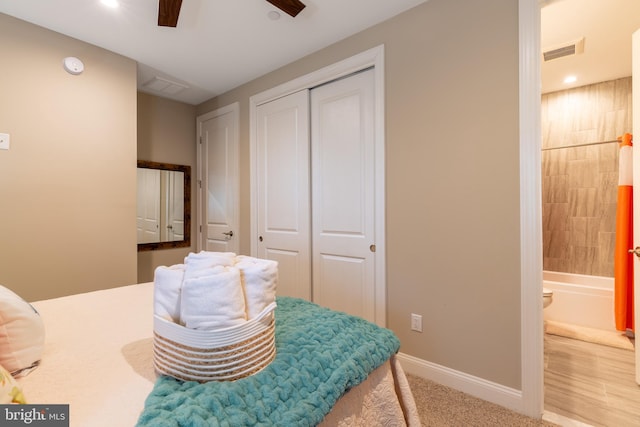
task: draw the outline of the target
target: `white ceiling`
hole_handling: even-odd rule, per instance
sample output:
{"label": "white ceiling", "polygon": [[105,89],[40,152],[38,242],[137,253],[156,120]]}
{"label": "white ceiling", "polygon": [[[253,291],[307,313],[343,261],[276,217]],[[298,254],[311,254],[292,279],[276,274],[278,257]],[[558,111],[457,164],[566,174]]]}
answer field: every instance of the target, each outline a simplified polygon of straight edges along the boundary
{"label": "white ceiling", "polygon": [[120,8],[108,9],[97,0],[0,0],[0,12],[4,13],[109,50],[138,61],[138,85],[141,91],[144,84],[156,76],[190,86],[173,96],[161,95],[192,104],[200,103],[400,13],[426,0],[303,0],[307,7],[294,19],[283,12],[278,20],[271,20],[268,12],[279,10],[264,0],[184,0],[176,28],[157,27],[158,0],[119,0]]}
{"label": "white ceiling", "polygon": [[[264,0],[184,0],[177,28],[157,27],[157,0],[120,0],[120,7],[114,10],[108,9],[97,0],[0,0],[1,12],[124,55],[138,61],[138,85],[141,90],[192,104],[200,103],[424,2],[424,0],[303,0],[307,6],[295,19],[282,12],[279,20],[270,19],[268,13],[277,9]],[[585,50],[583,54],[542,63],[542,89],[544,93],[631,75],[631,33],[640,27],[640,0],[541,0],[541,48],[553,47],[585,36]],[[189,87],[173,95],[157,92],[143,86],[155,77],[163,78]],[[579,80],[569,86],[561,83],[567,74],[575,74]]]}
{"label": "white ceiling", "polygon": [[[545,93],[630,76],[631,72],[631,36],[634,31],[640,29],[640,0],[541,0],[541,46],[543,51],[550,47],[555,47],[585,36],[584,50],[583,54],[542,62],[542,92]],[[569,85],[563,83],[564,78],[571,73],[577,77],[577,81]]]}

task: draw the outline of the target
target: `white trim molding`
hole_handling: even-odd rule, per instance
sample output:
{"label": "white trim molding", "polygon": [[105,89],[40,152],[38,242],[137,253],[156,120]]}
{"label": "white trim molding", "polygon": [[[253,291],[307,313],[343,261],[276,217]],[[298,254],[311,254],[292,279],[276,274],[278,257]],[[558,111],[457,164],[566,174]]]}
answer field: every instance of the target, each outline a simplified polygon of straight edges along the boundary
{"label": "white trim molding", "polygon": [[519,106],[520,128],[520,187],[521,315],[521,362],[522,400],[520,409],[513,408],[524,414],[538,419],[542,417],[544,405],[543,398],[544,356],[543,340],[542,283],[542,251],[541,146],[541,114],[540,7],[538,0],[519,0]]}

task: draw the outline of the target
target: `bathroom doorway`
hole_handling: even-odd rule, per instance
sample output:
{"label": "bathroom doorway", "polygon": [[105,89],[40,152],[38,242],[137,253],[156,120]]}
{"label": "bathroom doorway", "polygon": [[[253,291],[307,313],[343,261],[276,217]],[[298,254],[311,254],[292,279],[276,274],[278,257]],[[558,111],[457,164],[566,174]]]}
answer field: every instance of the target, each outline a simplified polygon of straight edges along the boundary
{"label": "bathroom doorway", "polygon": [[[632,0],[549,0],[541,2],[542,94],[542,120],[543,254],[544,274],[551,271],[568,280],[545,281],[554,288],[554,300],[543,314],[550,327],[545,334],[545,409],[586,423],[610,425],[601,416],[617,417],[615,425],[624,425],[625,416],[635,420],[640,414],[616,413],[615,409],[606,406],[606,400],[615,400],[611,395],[599,401],[595,393],[577,403],[566,400],[572,393],[581,394],[580,385],[597,388],[606,386],[590,383],[596,380],[598,366],[588,365],[610,357],[625,386],[630,388],[623,398],[640,399],[640,388],[634,386],[635,362],[633,347],[621,350],[610,344],[604,345],[588,333],[599,330],[618,337],[613,319],[613,249],[615,245],[615,214],[617,191],[618,136],[632,132],[631,113],[631,33],[640,26],[640,4]],[[591,373],[587,378],[578,378],[581,368]],[[618,376],[606,373],[603,377],[605,382]],[[572,74],[576,81],[565,83],[564,78]],[[598,51],[602,51],[603,57],[596,58]],[[619,46],[623,52],[614,53]],[[581,317],[585,311],[591,315]],[[637,407],[637,403],[625,406]]]}

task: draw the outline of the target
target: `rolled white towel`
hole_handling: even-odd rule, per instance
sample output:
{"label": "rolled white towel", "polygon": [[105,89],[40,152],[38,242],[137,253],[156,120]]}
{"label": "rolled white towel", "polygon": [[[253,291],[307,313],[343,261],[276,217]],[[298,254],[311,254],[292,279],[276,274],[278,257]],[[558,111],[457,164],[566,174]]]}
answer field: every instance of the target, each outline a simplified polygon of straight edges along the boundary
{"label": "rolled white towel", "polygon": [[206,270],[216,266],[233,266],[235,262],[236,254],[231,252],[216,252],[202,251],[198,253],[190,253],[185,259],[185,280],[202,276],[206,274]]}
{"label": "rolled white towel", "polygon": [[180,299],[184,273],[184,264],[177,264],[170,266],[160,266],[155,269],[154,274],[154,314],[179,324],[180,308]]}
{"label": "rolled white towel", "polygon": [[221,257],[230,260],[231,262],[235,262],[236,254],[232,252],[219,252],[205,251],[201,251],[197,253],[192,252],[188,254],[185,258],[185,263],[187,264],[192,261],[211,260],[211,259],[215,260]]}
{"label": "rolled white towel", "polygon": [[277,261],[263,259],[240,255],[236,257],[236,267],[241,271],[241,277],[244,289],[247,308],[247,317],[249,320],[257,316],[266,306],[275,301],[278,275],[278,265]]}
{"label": "rolled white towel", "polygon": [[187,279],[183,282],[180,313],[181,323],[186,327],[191,329],[210,330],[224,328],[241,324],[246,322],[246,309],[239,270],[234,267],[217,266],[206,270],[207,274],[199,277]]}

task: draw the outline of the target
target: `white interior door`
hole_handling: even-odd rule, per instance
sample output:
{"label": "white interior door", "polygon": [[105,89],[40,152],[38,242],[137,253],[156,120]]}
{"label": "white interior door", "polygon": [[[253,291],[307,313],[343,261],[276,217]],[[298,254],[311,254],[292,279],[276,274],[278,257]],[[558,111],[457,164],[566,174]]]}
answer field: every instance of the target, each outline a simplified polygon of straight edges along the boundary
{"label": "white interior door", "polygon": [[160,241],[160,196],[161,192],[160,183],[160,170],[147,168],[137,168],[137,243],[152,243]]}
{"label": "white interior door", "polygon": [[184,172],[168,171],[162,171],[164,172],[168,172],[168,194],[169,194],[167,206],[169,230],[169,241],[179,241],[184,239]]}
{"label": "white interior door", "polygon": [[308,91],[304,90],[258,106],[256,113],[257,143],[257,207],[257,230],[258,236],[257,257],[278,261],[278,295],[311,299],[310,221],[309,167],[308,98]]}
{"label": "white interior door", "polygon": [[[632,82],[633,130],[634,140],[640,140],[640,107],[640,30],[637,30],[632,36]],[[633,149],[633,185],[634,189],[633,196],[633,240],[636,247],[640,246],[640,146],[636,145]],[[634,257],[634,329],[637,336],[640,316],[640,257]],[[636,345],[635,349],[636,363],[636,382],[640,385],[640,353]]]}
{"label": "white interior door", "polygon": [[238,253],[239,245],[238,166],[238,105],[235,104],[198,117],[199,137],[199,183],[201,188],[200,199],[203,210],[199,218],[200,244],[199,249],[218,252],[231,252]]}
{"label": "white interior door", "polygon": [[324,306],[375,321],[375,242],[374,107],[374,71],[369,69],[348,77],[314,88],[311,92],[311,133],[312,209],[313,301]]}

